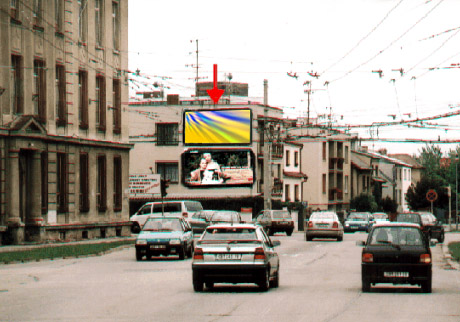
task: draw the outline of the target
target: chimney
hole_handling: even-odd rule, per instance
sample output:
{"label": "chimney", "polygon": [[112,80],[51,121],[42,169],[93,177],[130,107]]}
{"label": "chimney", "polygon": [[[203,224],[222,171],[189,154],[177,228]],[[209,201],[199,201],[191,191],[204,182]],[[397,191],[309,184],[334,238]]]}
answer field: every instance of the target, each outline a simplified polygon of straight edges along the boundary
{"label": "chimney", "polygon": [[264,105],[267,106],[268,104],[268,81],[266,78],[264,81]]}
{"label": "chimney", "polygon": [[168,94],[167,97],[167,105],[177,105],[181,104],[179,102],[179,95],[177,94]]}

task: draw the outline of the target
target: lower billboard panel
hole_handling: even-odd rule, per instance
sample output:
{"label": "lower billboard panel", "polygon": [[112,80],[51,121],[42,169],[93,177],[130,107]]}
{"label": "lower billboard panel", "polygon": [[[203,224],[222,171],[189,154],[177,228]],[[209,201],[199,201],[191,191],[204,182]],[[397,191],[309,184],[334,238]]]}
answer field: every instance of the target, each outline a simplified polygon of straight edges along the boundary
{"label": "lower billboard panel", "polygon": [[249,149],[195,149],[187,151],[182,154],[182,176],[184,185],[192,187],[211,186],[252,186],[254,182],[254,153]]}

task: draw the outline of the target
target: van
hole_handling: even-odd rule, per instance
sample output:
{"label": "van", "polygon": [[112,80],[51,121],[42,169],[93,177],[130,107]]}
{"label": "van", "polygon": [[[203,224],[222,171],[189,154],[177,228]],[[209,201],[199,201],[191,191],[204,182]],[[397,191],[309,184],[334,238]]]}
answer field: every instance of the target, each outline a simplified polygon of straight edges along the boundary
{"label": "van", "polygon": [[131,230],[134,234],[139,232],[149,216],[154,215],[160,215],[164,212],[165,215],[170,216],[178,216],[182,217],[188,221],[195,212],[198,211],[203,210],[202,204],[198,201],[186,200],[182,200],[178,201],[165,201],[164,203],[160,202],[149,202],[143,205],[135,214],[130,217],[131,224]]}

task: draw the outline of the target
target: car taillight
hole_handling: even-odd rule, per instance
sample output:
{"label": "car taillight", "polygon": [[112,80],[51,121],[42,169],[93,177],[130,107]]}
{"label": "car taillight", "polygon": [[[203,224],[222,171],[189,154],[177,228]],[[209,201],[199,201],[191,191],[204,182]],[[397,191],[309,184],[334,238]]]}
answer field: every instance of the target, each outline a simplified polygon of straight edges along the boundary
{"label": "car taillight", "polygon": [[420,263],[424,263],[427,264],[431,263],[431,255],[429,254],[421,254],[420,257]]}
{"label": "car taillight", "polygon": [[266,256],[265,258],[265,253],[263,248],[262,247],[258,247],[255,249],[255,253],[254,258],[256,260],[265,260]]}
{"label": "car taillight", "polygon": [[308,222],[308,227],[311,228],[313,227],[313,222],[311,221]]}
{"label": "car taillight", "polygon": [[367,253],[363,253],[362,256],[362,262],[367,263],[372,263],[373,261],[373,254]]}
{"label": "car taillight", "polygon": [[334,228],[338,228],[338,222],[334,222],[332,227]]}
{"label": "car taillight", "polygon": [[204,256],[202,248],[197,248],[199,247],[195,248],[193,258],[195,260],[204,260]]}
{"label": "car taillight", "polygon": [[189,217],[188,216],[188,213],[187,212],[183,212],[182,216],[185,218]]}

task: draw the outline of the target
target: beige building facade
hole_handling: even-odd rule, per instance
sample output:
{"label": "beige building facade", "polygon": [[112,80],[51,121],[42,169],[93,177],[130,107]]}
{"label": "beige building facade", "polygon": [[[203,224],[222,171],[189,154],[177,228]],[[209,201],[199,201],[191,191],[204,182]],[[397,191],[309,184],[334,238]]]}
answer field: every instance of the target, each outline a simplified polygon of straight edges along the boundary
{"label": "beige building facade", "polygon": [[130,233],[127,187],[128,189],[129,150],[127,106],[123,104],[128,101],[127,42],[128,0],[76,0],[72,1],[28,0],[0,1],[0,65],[0,188],[0,231],[3,243],[13,243],[72,240],[126,235]]}

